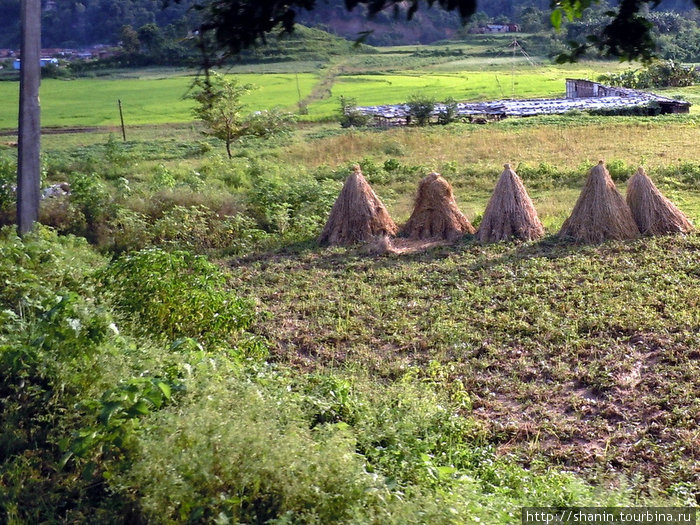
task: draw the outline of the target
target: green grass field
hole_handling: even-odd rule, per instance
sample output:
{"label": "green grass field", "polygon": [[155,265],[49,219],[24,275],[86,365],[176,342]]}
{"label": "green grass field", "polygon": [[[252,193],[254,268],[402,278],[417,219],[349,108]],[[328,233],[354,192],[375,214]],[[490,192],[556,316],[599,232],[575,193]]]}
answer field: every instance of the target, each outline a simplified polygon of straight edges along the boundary
{"label": "green grass field", "polygon": [[[251,111],[277,106],[296,113],[298,100],[307,98],[328,68],[334,68],[330,77],[323,78],[325,85],[319,94],[308,101],[308,114],[298,117],[303,121],[322,121],[336,118],[340,96],[355,98],[360,105],[373,105],[401,103],[418,94],[434,97],[438,101],[451,97],[461,101],[491,100],[505,98],[544,98],[564,96],[566,78],[597,78],[601,73],[619,70],[627,66],[610,62],[587,62],[572,65],[530,64],[520,55],[514,63],[510,56],[448,57],[413,56],[417,48],[390,48],[379,54],[343,56],[333,65],[310,62],[235,66],[230,71],[242,82],[260,86],[243,100]],[[117,100],[122,100],[127,125],[162,124],[190,122],[192,102],[184,99],[193,77],[180,70],[149,69],[139,72],[111,72],[109,78],[84,78],[73,80],[45,79],[41,85],[42,125],[47,127],[114,126],[119,124]],[[18,87],[17,82],[0,82],[0,129],[16,128]],[[700,94],[697,87],[668,90],[670,96],[681,96],[694,103],[693,113],[700,111]]]}
{"label": "green grass field", "polygon": [[[118,99],[122,101],[126,125],[159,124],[187,122],[192,120],[191,110],[193,102],[184,98],[194,77],[180,75],[176,76],[166,75],[160,78],[149,75],[144,78],[87,79],[65,80],[47,79],[42,81],[40,92],[42,111],[42,125],[50,127],[97,126],[119,126]],[[297,74],[263,74],[243,73],[235,76],[243,83],[249,83],[259,87],[243,100],[251,111],[277,106],[294,111],[300,92],[303,99],[311,90],[318,76],[311,73],[298,73],[299,91],[297,90]],[[0,128],[16,128],[18,91],[18,82],[1,82],[0,87]]]}

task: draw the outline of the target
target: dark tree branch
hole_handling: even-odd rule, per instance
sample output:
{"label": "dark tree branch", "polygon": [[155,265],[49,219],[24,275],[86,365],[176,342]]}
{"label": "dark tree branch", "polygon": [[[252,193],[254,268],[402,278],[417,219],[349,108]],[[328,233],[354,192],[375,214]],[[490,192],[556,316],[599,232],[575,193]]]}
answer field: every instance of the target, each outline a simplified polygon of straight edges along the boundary
{"label": "dark tree branch", "polygon": [[[200,28],[203,35],[212,35],[212,41],[221,58],[238,54],[242,50],[265,41],[266,36],[274,31],[289,32],[293,30],[298,13],[303,10],[313,10],[324,0],[213,0],[208,4],[199,7],[205,11],[205,21]],[[660,0],[622,0],[617,10],[613,12],[613,19],[600,36],[591,36],[586,44],[573,44],[571,53],[560,58],[575,59],[591,48],[599,50],[603,55],[620,57],[629,60],[639,59],[648,60],[653,57],[655,45],[652,35],[652,24],[642,15],[644,6],[656,7]],[[406,18],[411,19],[420,7],[420,0],[345,0],[345,6],[349,11],[358,6],[365,6],[370,17],[382,11],[394,7],[396,16],[401,12],[398,5],[407,6]],[[570,20],[580,17],[585,9],[598,0],[551,0],[552,22],[557,29],[561,25],[564,14]],[[428,6],[457,12],[465,22],[477,9],[477,0],[425,0]],[[693,0],[694,4],[700,9],[700,0]]]}

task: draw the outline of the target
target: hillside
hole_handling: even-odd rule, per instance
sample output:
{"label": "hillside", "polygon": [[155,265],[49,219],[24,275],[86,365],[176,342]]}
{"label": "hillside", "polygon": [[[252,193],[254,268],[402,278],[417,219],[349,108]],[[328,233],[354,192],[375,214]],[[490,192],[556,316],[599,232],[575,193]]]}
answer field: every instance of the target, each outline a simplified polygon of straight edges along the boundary
{"label": "hillside", "polygon": [[[161,3],[144,0],[87,0],[78,4],[52,0],[44,0],[42,20],[43,48],[86,46],[96,44],[115,44],[122,39],[122,27],[129,26],[135,30],[155,24],[165,38],[173,40],[183,39],[199,25],[201,12],[193,8],[195,1],[168,2],[164,8]],[[425,44],[452,38],[465,32],[456,14],[422,4],[412,21],[406,21],[405,11],[387,10],[368,20],[365,6],[359,6],[350,12],[345,9],[343,0],[318,1],[314,10],[297,12],[297,19],[303,24],[320,28],[353,41],[364,32],[367,44],[377,45]],[[522,30],[528,32],[547,31],[551,29],[549,22],[549,2],[544,0],[495,0],[481,3],[478,12],[468,25],[481,25],[491,22],[507,22],[520,24]],[[19,45],[19,0],[0,0],[0,48],[16,49]],[[698,21],[697,11],[688,0],[664,0],[655,11],[660,13],[673,12],[684,15],[688,19]],[[616,5],[616,0],[595,5],[590,11],[599,14]],[[666,23],[658,27],[659,33],[677,32],[678,28],[673,28]]]}

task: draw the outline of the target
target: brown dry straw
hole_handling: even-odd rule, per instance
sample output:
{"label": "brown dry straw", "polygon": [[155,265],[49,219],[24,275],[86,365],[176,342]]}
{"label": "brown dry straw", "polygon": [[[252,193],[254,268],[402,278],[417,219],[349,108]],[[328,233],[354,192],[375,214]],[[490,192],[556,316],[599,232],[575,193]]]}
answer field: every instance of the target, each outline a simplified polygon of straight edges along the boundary
{"label": "brown dry straw", "polygon": [[589,242],[601,242],[612,239],[617,240],[631,239],[639,236],[639,231],[632,216],[632,212],[622,196],[616,188],[602,160],[596,166],[591,169],[586,182],[571,214],[562,226],[559,235],[571,237],[578,241]]}
{"label": "brown dry straw", "polygon": [[450,241],[454,241],[466,233],[472,233],[476,231],[459,209],[455,201],[451,185],[438,173],[431,173],[420,181],[412,214],[408,221],[401,230],[402,235],[414,240],[423,239],[442,239]]}
{"label": "brown dry straw", "polygon": [[692,225],[684,214],[667,198],[657,188],[641,166],[628,182],[626,199],[639,230],[645,235],[660,235],[674,233],[687,233],[693,230]]}
{"label": "brown dry straw", "polygon": [[328,220],[317,242],[322,245],[348,245],[359,242],[370,242],[377,236],[388,234],[395,235],[398,229],[380,200],[376,195],[362,174],[359,166],[355,166],[354,171],[347,179],[331,211]]}
{"label": "brown dry straw", "polygon": [[485,211],[476,238],[482,242],[496,242],[514,237],[526,241],[537,239],[544,235],[544,229],[539,219],[534,206],[520,178],[511,168],[509,164],[505,164],[504,168]]}

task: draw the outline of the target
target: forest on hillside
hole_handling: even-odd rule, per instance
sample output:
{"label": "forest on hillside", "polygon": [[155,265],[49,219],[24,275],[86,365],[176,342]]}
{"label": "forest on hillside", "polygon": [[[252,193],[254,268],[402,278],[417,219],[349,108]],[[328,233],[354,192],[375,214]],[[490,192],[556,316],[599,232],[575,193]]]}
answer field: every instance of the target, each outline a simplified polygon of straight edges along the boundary
{"label": "forest on hillside", "polygon": [[[566,48],[567,42],[585,42],[589,35],[599,35],[611,19],[609,12],[616,2],[604,0],[583,12],[583,17],[574,21],[565,21],[561,31],[555,33],[549,21],[549,3],[545,0],[491,0],[480,4],[480,10],[463,26],[457,14],[424,5],[409,22],[404,13],[389,11],[368,19],[366,7],[360,6],[348,13],[344,6],[344,0],[327,0],[312,11],[302,11],[298,17],[301,24],[326,31],[344,39],[355,40],[361,37],[366,44],[378,46],[413,44],[428,44],[440,41],[465,38],[476,27],[491,23],[517,23],[521,32],[543,34],[548,40],[547,49],[536,49],[537,54],[556,56]],[[124,56],[107,66],[192,65],[199,59],[191,38],[201,21],[202,11],[193,8],[194,0],[165,3],[161,0],[43,0],[42,43],[43,48],[76,48],[98,44],[121,45]],[[652,24],[659,58],[688,62],[700,62],[700,10],[694,8],[690,0],[664,0],[648,17]],[[19,44],[19,0],[0,0],[0,48],[18,49]],[[276,38],[271,38],[267,45],[243,54],[244,61],[270,60],[279,55],[279,60],[290,60],[287,43],[280,45]],[[303,41],[313,40],[309,46],[316,55],[319,50],[319,33],[302,32],[294,37]],[[323,37],[332,55],[350,48],[331,38]],[[319,59],[299,56],[296,52],[291,59]]]}

